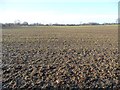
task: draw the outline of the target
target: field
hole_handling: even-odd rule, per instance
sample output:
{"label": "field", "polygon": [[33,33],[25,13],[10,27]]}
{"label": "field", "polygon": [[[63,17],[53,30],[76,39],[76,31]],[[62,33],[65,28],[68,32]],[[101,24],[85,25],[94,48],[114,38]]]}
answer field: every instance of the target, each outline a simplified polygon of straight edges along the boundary
{"label": "field", "polygon": [[118,27],[114,25],[106,26],[101,26],[103,25],[99,26],[50,26],[28,27],[24,27],[9,29],[3,29],[3,44],[2,48],[3,56],[2,62],[3,64],[2,68],[3,72],[2,81],[2,87],[5,88],[38,88],[45,89],[45,88],[49,89],[58,88],[62,89],[65,88],[69,89],[92,88],[120,88],[120,83],[118,78],[120,75],[120,70],[118,62]]}

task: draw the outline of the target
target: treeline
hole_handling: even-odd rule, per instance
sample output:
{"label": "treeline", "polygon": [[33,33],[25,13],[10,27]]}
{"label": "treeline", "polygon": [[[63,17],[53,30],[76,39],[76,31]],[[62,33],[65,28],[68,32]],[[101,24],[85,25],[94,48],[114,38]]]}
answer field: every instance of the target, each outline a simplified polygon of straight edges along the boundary
{"label": "treeline", "polygon": [[118,23],[105,23],[101,24],[93,22],[89,23],[75,24],[45,24],[37,23],[29,24],[28,22],[25,22],[21,23],[8,23],[2,24],[2,28],[11,28],[25,26],[77,26],[90,25],[114,25]]}

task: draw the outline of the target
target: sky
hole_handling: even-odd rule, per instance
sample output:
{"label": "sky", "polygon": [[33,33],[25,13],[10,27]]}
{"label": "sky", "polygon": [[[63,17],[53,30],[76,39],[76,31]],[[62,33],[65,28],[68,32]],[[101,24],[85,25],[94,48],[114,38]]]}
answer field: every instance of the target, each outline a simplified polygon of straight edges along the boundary
{"label": "sky", "polygon": [[0,23],[13,23],[18,20],[20,20],[22,24],[25,20],[26,21],[29,23],[38,23],[47,24],[45,23],[51,24],[55,23],[64,24],[76,24],[93,22],[104,23],[115,23],[118,17],[118,4],[119,0],[0,0]]}

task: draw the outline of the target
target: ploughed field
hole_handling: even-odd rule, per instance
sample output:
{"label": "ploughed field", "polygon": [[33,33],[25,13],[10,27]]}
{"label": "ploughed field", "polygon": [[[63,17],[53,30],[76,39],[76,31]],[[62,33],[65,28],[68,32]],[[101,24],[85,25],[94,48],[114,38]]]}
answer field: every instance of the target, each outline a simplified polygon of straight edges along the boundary
{"label": "ploughed field", "polygon": [[120,70],[118,62],[118,31],[117,26],[111,26],[113,25],[109,26],[55,26],[51,26],[29,27],[24,27],[7,29],[3,29],[3,37],[2,53],[3,51],[2,64],[3,62],[2,69],[3,73],[2,78],[2,87],[5,88],[34,88],[49,89],[58,88],[62,89],[65,88],[69,89],[92,88],[120,88],[119,75],[120,77]]}

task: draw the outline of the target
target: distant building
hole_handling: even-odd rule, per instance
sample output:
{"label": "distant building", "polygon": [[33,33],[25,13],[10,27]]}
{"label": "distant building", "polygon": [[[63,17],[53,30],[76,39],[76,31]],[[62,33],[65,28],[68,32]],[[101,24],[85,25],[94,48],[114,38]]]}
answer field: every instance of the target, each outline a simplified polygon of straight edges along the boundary
{"label": "distant building", "polygon": [[26,21],[21,24],[24,26],[28,26],[28,21],[27,23]]}

